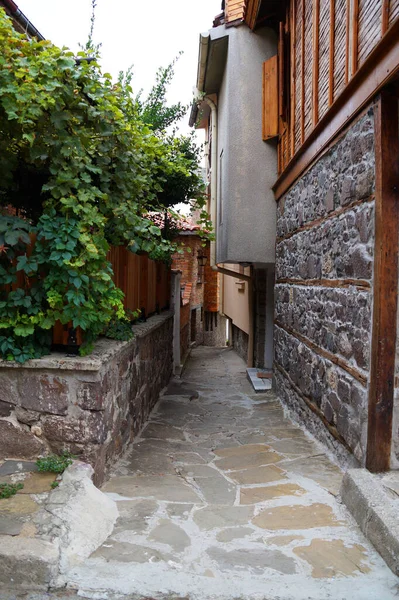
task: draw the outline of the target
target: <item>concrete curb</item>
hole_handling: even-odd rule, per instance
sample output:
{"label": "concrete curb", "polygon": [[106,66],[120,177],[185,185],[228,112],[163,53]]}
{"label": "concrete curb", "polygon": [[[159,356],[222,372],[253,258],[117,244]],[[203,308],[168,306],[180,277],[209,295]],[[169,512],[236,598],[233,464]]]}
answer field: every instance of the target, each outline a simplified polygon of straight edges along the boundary
{"label": "concrete curb", "polygon": [[383,490],[378,478],[365,469],[351,469],[345,473],[340,490],[342,499],[365,535],[371,542],[395,575],[399,576],[399,516],[394,502]]}
{"label": "concrete curb", "polygon": [[37,591],[46,590],[57,575],[59,566],[59,551],[58,544],[47,541],[41,539],[4,536],[0,536],[0,586],[15,590]]}
{"label": "concrete curb", "polygon": [[118,510],[115,502],[93,485],[92,478],[94,472],[92,466],[76,460],[64,473],[61,482],[58,487],[51,491],[43,502],[41,509],[32,515],[31,524],[36,530],[35,537],[0,535],[0,589],[18,590],[18,593],[34,591],[46,591],[50,588],[59,588],[66,584],[65,573],[70,568],[80,564],[105,541],[112,531],[118,516]]}

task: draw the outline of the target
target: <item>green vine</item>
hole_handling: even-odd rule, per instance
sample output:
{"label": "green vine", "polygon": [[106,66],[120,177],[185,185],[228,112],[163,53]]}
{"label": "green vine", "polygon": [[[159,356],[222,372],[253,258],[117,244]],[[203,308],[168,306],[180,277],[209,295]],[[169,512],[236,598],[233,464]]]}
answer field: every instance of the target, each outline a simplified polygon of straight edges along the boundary
{"label": "green vine", "polygon": [[9,498],[14,495],[24,487],[23,483],[11,484],[5,483],[1,483],[0,486],[0,499],[5,499]]}
{"label": "green vine", "polygon": [[[113,282],[113,272],[106,256],[111,245],[127,245],[132,252],[147,252],[149,256],[168,262],[176,247],[147,216],[150,210],[168,210],[172,204],[197,198],[200,204],[203,200],[203,187],[199,173],[200,151],[191,139],[168,134],[163,129],[181,117],[183,108],[180,104],[166,108],[165,90],[173,73],[173,63],[165,70],[160,69],[154,89],[145,101],[133,96],[130,72],[114,83],[110,75],[102,72],[97,61],[99,48],[93,46],[94,9],[97,2],[93,1],[93,14],[87,51],[80,51],[77,58],[66,48],[60,49],[46,41],[38,42],[16,32],[4,10],[0,11],[0,357],[22,363],[31,358],[37,358],[50,351],[52,326],[58,321],[83,329],[85,342],[80,353],[89,352],[96,337],[115,328],[115,322],[124,322],[123,295]],[[94,48],[96,59],[87,53]]]}

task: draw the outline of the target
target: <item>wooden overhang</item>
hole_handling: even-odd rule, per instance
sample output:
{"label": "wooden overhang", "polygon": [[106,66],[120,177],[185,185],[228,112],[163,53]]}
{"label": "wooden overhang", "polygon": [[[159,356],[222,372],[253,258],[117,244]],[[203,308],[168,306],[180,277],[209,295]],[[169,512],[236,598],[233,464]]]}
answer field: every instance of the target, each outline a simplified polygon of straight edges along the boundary
{"label": "wooden overhang", "polygon": [[263,25],[268,25],[278,30],[278,23],[285,18],[284,17],[286,10],[286,0],[248,0],[246,7],[244,20],[249,27],[253,30]]}

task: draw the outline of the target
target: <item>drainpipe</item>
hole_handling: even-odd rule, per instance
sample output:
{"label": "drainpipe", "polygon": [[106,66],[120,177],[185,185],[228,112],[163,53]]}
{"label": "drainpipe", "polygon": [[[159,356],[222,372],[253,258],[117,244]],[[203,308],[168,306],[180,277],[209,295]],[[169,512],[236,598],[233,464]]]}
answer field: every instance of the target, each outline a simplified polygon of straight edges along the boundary
{"label": "drainpipe", "polygon": [[3,3],[10,13],[26,32],[32,37],[36,37],[40,41],[46,40],[45,39],[29,20],[12,0],[3,0]]}

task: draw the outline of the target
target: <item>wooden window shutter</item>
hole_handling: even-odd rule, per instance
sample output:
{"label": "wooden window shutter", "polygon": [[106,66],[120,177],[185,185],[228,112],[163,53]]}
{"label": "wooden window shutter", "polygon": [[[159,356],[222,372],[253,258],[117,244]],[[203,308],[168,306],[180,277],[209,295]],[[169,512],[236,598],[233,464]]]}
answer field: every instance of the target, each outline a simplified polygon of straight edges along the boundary
{"label": "wooden window shutter", "polygon": [[262,128],[263,140],[267,140],[278,136],[279,130],[278,89],[278,57],[276,55],[263,63],[263,103]]}

